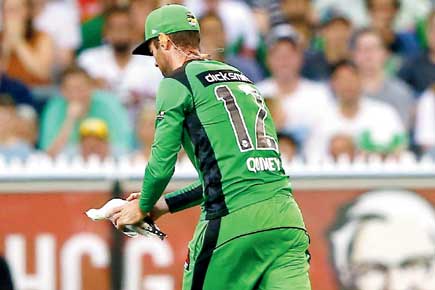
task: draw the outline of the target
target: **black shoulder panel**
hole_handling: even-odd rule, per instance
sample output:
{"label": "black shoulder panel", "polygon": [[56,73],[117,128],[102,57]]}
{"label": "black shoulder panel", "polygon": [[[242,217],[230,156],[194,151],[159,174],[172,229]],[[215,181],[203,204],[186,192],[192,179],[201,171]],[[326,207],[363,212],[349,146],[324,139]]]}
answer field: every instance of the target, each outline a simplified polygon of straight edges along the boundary
{"label": "black shoulder panel", "polygon": [[183,66],[177,69],[170,74],[167,78],[171,78],[176,80],[183,84],[189,91],[192,95],[192,89],[190,83],[186,74],[186,66],[187,66],[189,62],[186,62]]}

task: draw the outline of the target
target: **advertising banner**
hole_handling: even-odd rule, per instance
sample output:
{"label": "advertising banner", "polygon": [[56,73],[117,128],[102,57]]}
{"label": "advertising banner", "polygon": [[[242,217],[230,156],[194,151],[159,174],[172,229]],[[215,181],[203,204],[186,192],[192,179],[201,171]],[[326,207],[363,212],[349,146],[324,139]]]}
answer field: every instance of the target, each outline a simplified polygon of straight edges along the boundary
{"label": "advertising banner", "polygon": [[[295,196],[302,210],[311,238],[311,277],[314,290],[357,290],[408,289],[435,290],[435,187],[427,189],[313,190],[296,191]],[[6,258],[12,271],[16,290],[111,290],[111,261],[114,243],[113,228],[110,222],[93,222],[83,214],[87,209],[102,206],[111,196],[106,192],[41,192],[28,194],[0,194],[0,254]],[[200,210],[197,208],[164,217],[158,223],[162,230],[168,234],[168,239],[163,242],[157,239],[137,238],[122,238],[123,244],[121,249],[122,265],[119,270],[125,290],[180,290],[184,262],[187,254],[187,245],[192,235]]]}

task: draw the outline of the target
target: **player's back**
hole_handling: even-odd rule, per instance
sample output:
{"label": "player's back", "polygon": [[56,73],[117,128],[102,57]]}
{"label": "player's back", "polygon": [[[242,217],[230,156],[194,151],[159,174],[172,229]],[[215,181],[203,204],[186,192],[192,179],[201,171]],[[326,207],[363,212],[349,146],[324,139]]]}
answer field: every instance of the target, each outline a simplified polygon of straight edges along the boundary
{"label": "player's back", "polygon": [[205,202],[206,218],[215,218],[257,202],[270,198],[279,192],[286,192],[291,196],[291,191],[288,178],[285,174],[280,157],[275,129],[269,112],[261,95],[249,79],[236,69],[226,64],[215,61],[204,60],[190,62],[172,77],[177,79],[187,87],[192,97],[193,109],[186,115],[185,128],[190,139],[183,143],[188,148],[190,141],[194,146],[197,166],[204,185]]}

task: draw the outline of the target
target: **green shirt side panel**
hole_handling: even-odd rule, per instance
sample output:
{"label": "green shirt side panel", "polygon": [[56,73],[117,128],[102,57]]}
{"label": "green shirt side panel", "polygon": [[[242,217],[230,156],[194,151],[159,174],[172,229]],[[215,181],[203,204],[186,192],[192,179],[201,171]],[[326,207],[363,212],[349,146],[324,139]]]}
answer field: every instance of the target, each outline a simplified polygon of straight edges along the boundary
{"label": "green shirt side panel", "polygon": [[[153,142],[149,161],[146,169],[141,193],[140,204],[142,211],[149,212],[162,194],[174,172],[177,155],[181,147],[184,134],[184,123],[186,113],[192,110],[192,98],[187,88],[178,81],[171,78],[165,78],[161,83],[158,92],[156,102],[157,117],[156,118],[154,142]],[[191,151],[187,154],[191,155]]]}

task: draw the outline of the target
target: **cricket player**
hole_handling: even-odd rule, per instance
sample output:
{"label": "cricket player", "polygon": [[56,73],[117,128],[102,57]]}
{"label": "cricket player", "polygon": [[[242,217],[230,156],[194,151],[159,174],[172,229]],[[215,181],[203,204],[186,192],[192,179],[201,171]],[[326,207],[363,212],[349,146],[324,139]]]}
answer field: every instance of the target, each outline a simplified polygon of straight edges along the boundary
{"label": "cricket player", "polygon": [[[309,240],[299,207],[293,198],[289,180],[285,174],[279,151],[276,132],[269,112],[259,91],[242,72],[224,63],[205,59],[200,52],[200,28],[194,15],[181,5],[167,5],[153,11],[147,18],[145,28],[145,41],[133,51],[134,54],[154,56],[157,65],[165,77],[160,84],[156,101],[157,116],[155,123],[155,135],[150,157],[144,176],[142,191],[129,197],[129,203],[113,211],[112,220],[118,228],[141,221],[148,214],[154,219],[168,212],[174,213],[201,204],[202,213],[191,242],[185,266],[183,290],[249,290],[253,289],[296,290],[311,290],[308,273],[308,250]],[[173,174],[178,152],[182,145],[199,174],[199,181],[189,186],[161,197]]]}

